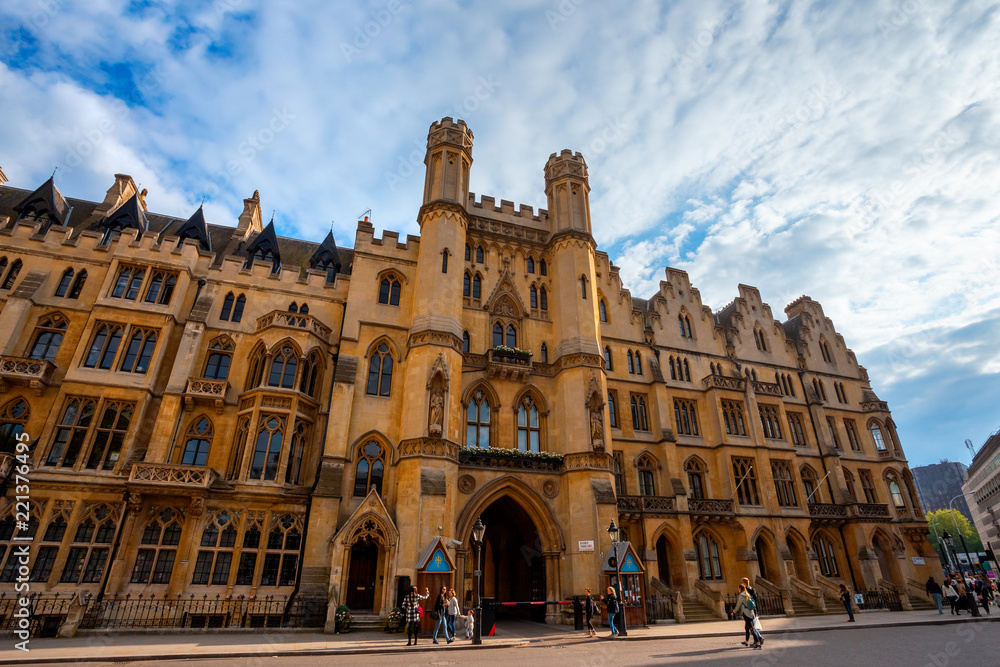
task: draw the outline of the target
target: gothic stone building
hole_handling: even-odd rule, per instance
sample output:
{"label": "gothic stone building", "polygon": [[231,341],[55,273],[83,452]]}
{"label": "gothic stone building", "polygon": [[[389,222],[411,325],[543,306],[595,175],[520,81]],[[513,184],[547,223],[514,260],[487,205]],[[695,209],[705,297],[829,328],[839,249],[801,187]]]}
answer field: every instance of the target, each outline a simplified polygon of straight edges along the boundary
{"label": "gothic stone building", "polygon": [[[741,285],[735,301],[713,313],[683,271],[669,268],[652,298],[634,298],[592,236],[587,165],[579,153],[552,154],[544,168],[547,210],[469,193],[473,135],[464,122],[446,118],[430,126],[419,236],[376,235],[367,220],[359,223],[353,250],[276,236],[273,224],[263,225],[258,193],[247,199],[236,227],[208,224],[200,208],[187,219],[151,213],[131,177],[119,174],[102,202],[66,199],[51,179],[33,192],[0,186],[0,420],[6,471],[19,433],[31,439],[30,523],[16,526],[15,485],[8,480],[0,522],[0,588],[11,590],[17,571],[15,539],[30,533],[32,591],[101,600],[121,596],[320,596],[329,602],[328,629],[338,603],[384,615],[396,604],[401,586],[453,584],[466,608],[472,601],[474,555],[469,542],[477,517],[486,524],[483,595],[509,601],[559,600],[604,583],[601,556],[609,551],[608,524],[619,522],[644,566],[644,589],[722,615],[721,593],[732,593],[743,575],[783,600],[786,608],[828,606],[840,582],[858,590],[892,587],[907,607],[929,573],[925,521],[887,405],[872,392],[867,375],[816,301],[799,297],[778,320],[755,288]],[[565,617],[558,606],[547,606],[549,623]]]}

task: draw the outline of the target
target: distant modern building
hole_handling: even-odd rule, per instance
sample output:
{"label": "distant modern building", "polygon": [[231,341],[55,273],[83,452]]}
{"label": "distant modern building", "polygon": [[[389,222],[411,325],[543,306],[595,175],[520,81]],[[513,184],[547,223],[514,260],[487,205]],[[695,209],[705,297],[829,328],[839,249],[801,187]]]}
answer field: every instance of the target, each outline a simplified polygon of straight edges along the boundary
{"label": "distant modern building", "polygon": [[940,463],[911,468],[913,473],[919,495],[925,511],[929,512],[941,509],[949,509],[950,500],[955,499],[954,507],[967,517],[971,516],[962,487],[966,477],[967,466],[959,462],[944,461]]}
{"label": "distant modern building", "polygon": [[[969,494],[974,500],[971,516],[985,547],[988,543],[995,551],[1000,548],[1000,430],[990,436],[974,458],[972,464],[967,471],[967,480],[962,487],[963,491]],[[914,469],[915,476],[918,469]]]}

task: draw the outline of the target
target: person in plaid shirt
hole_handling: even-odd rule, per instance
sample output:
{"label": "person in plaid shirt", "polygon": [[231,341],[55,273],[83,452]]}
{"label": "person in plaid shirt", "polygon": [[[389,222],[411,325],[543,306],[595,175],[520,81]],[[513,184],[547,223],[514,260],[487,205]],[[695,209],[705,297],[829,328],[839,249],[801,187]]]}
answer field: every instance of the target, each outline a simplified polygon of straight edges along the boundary
{"label": "person in plaid shirt", "polygon": [[419,595],[416,586],[411,586],[411,590],[405,597],[402,604],[402,608],[404,615],[404,619],[407,625],[407,633],[408,641],[407,646],[411,646],[411,637],[412,639],[412,645],[416,645],[419,634],[419,627],[421,618],[420,609],[420,601],[429,598],[429,589],[425,589],[425,595]]}

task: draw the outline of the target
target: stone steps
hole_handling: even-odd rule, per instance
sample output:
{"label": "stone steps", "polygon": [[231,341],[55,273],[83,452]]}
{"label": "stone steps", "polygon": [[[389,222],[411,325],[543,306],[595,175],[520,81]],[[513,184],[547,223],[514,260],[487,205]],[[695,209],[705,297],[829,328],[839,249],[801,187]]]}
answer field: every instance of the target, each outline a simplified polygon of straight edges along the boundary
{"label": "stone steps", "polygon": [[712,610],[695,598],[683,598],[683,606],[686,623],[715,622],[721,620]]}

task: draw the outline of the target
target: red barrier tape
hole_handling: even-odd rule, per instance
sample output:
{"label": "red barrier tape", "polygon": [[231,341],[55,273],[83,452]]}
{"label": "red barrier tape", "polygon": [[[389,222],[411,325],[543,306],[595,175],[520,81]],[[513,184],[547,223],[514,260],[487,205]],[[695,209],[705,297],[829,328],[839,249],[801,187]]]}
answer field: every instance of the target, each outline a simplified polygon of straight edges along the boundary
{"label": "red barrier tape", "polygon": [[572,604],[573,602],[571,599],[566,601],[540,601],[518,602],[503,602],[497,603],[502,606],[525,605],[536,605],[559,604]]}

